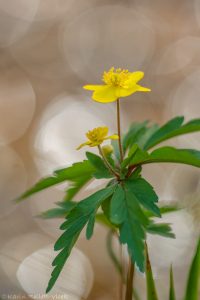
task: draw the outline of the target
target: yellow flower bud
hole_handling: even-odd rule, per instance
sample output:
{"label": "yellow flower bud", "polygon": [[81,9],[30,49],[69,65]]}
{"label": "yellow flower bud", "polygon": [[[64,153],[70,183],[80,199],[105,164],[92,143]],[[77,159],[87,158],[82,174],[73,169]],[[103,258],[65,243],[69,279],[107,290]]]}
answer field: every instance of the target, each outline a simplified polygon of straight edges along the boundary
{"label": "yellow flower bud", "polygon": [[106,145],[102,147],[103,154],[106,156],[107,156],[113,153],[113,149],[114,150],[112,145]]}

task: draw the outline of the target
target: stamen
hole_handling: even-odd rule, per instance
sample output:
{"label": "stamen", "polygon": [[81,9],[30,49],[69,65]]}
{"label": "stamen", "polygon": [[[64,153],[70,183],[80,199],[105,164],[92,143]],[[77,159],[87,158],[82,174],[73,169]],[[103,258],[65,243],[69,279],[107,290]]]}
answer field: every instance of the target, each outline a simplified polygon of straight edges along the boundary
{"label": "stamen", "polygon": [[131,87],[131,83],[132,83],[130,79],[131,79],[131,74],[127,69],[123,69],[119,68],[115,70],[115,69],[113,66],[108,72],[104,72],[102,80],[108,85],[111,86],[118,87],[127,88]]}

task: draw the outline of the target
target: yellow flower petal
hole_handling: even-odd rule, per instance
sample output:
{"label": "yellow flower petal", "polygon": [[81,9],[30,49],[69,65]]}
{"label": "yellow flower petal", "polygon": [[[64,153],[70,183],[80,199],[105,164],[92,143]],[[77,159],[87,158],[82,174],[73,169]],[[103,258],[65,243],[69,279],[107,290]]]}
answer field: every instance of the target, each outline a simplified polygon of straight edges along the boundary
{"label": "yellow flower petal", "polygon": [[106,85],[87,85],[83,86],[83,89],[87,90],[91,90],[94,91],[105,86]]}
{"label": "yellow flower petal", "polygon": [[130,80],[131,80],[135,83],[136,83],[144,77],[144,72],[140,71],[135,71],[137,72],[132,72],[130,76]]}
{"label": "yellow flower petal", "polygon": [[99,136],[101,139],[105,139],[105,138],[107,135],[109,130],[108,127],[104,126],[106,127],[101,127],[101,131],[99,132]]}
{"label": "yellow flower petal", "polygon": [[75,149],[78,150],[82,148],[82,147],[90,145],[92,143],[89,141],[86,142],[81,144]]}
{"label": "yellow flower petal", "polygon": [[118,140],[119,138],[119,136],[115,134],[110,136],[109,136],[105,138],[105,140],[109,139]]}
{"label": "yellow flower petal", "polygon": [[103,78],[102,78],[105,85],[87,85],[82,88],[93,91],[92,99],[98,102],[105,103],[113,102],[117,100],[118,98],[123,97],[129,96],[134,93],[138,91],[147,92],[151,91],[149,88],[143,87],[137,84],[144,76],[144,72],[141,71],[131,72],[125,69],[117,68],[117,69],[113,67],[108,71],[103,73]]}
{"label": "yellow flower petal", "polygon": [[137,85],[137,91],[149,92],[152,90],[150,88],[142,87],[144,86]]}
{"label": "yellow flower petal", "polygon": [[103,140],[100,141],[92,142],[91,143],[89,146],[91,147],[95,147],[102,144]]}
{"label": "yellow flower petal", "polygon": [[117,100],[118,98],[118,96],[116,94],[116,87],[114,87],[105,85],[95,90],[92,96],[92,99],[98,102],[105,103],[113,102]]}
{"label": "yellow flower petal", "polygon": [[135,84],[132,88],[128,88],[126,89],[122,88],[118,88],[116,92],[116,93],[118,97],[119,98],[128,96],[136,92],[137,91],[138,91],[137,85]]}

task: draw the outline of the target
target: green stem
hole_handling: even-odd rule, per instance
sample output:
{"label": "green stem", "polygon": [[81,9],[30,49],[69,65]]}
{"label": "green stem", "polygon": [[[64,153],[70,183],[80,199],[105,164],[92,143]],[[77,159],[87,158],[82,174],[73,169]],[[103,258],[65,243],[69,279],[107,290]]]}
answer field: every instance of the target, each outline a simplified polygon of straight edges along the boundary
{"label": "green stem", "polygon": [[126,291],[125,300],[132,300],[133,292],[133,285],[134,269],[134,263],[133,265],[132,260],[130,256],[129,259],[129,265],[127,274]]}
{"label": "green stem", "polygon": [[113,250],[112,239],[116,232],[115,230],[111,229],[108,233],[106,241],[107,250],[110,257],[114,265],[122,277],[122,267],[120,263]]}
{"label": "green stem", "polygon": [[120,178],[118,173],[116,173],[116,172],[112,167],[108,161],[102,150],[101,146],[99,144],[98,146],[99,152],[103,159],[106,166],[109,170],[117,179],[118,181]]}
{"label": "green stem", "polygon": [[123,160],[123,150],[121,136],[121,131],[120,116],[120,101],[121,100],[117,99],[117,126],[119,139],[118,140],[119,145],[120,157],[121,163]]}

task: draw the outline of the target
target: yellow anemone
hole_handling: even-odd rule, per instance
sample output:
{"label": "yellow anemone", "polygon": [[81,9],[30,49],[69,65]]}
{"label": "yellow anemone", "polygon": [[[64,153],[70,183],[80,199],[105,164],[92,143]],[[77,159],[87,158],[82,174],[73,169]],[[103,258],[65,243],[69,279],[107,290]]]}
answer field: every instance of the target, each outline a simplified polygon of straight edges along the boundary
{"label": "yellow anemone", "polygon": [[91,130],[86,133],[86,137],[88,138],[88,142],[87,140],[86,142],[81,144],[77,149],[78,150],[83,147],[86,146],[94,147],[99,145],[103,143],[104,140],[111,139],[115,140],[119,138],[118,135],[115,135],[107,136],[108,134],[108,127],[98,127]]}
{"label": "yellow anemone", "polygon": [[98,102],[104,103],[113,102],[122,97],[126,97],[138,91],[147,92],[151,91],[150,89],[139,85],[138,82],[139,81],[144,77],[144,73],[140,71],[133,72],[129,72],[128,70],[119,69],[121,68],[115,69],[113,66],[108,72],[104,72],[102,80],[106,84],[102,85],[86,85],[82,88],[93,91],[92,99]]}

